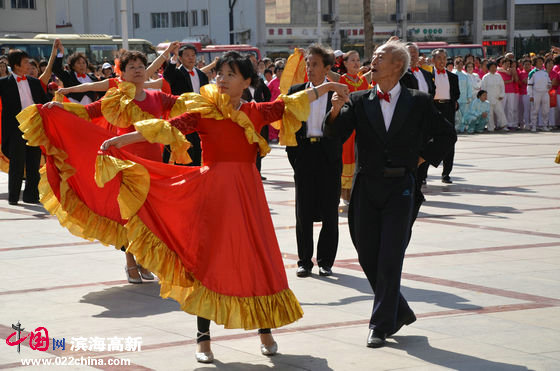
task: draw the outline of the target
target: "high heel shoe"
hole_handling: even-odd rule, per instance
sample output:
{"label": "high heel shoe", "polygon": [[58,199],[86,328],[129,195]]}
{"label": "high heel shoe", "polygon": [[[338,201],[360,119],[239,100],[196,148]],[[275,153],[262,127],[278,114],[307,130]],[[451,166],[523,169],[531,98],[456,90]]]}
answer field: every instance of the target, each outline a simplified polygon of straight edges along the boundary
{"label": "high heel shoe", "polygon": [[261,344],[261,353],[266,356],[271,356],[276,354],[278,350],[278,346],[276,342],[272,342],[274,343],[270,345]]}
{"label": "high heel shoe", "polygon": [[137,266],[129,267],[130,266],[125,266],[125,269],[124,267],[127,277],[127,279],[129,283],[137,284],[141,284],[142,282],[142,277],[136,278],[131,277],[129,271],[132,270],[136,270],[138,269]]}
{"label": "high heel shoe", "polygon": [[154,280],[155,278],[153,274],[149,271],[145,270],[148,272],[146,273],[145,273],[141,270],[144,269],[139,263],[137,266],[139,272],[142,279],[147,280]]}
{"label": "high heel shoe", "polygon": [[[196,352],[195,355],[197,362],[202,363],[212,363],[214,359],[214,356],[212,351],[208,351],[210,352]],[[197,340],[203,337],[208,337],[210,336],[209,332],[198,332],[197,335]],[[210,341],[209,338],[208,341]]]}

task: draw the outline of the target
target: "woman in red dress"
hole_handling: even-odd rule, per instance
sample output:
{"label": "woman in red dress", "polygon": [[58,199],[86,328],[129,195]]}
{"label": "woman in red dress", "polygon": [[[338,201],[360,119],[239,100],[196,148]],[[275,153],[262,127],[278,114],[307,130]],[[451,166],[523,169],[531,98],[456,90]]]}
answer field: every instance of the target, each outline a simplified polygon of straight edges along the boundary
{"label": "woman in red dress", "polygon": [[[52,178],[63,177],[97,213],[114,217],[115,204],[128,233],[128,250],[140,263],[160,277],[160,296],[177,300],[185,312],[198,316],[197,361],[212,362],[209,328],[210,320],[229,328],[260,329],[261,352],[266,355],[276,354],[277,346],[269,330],[297,321],[303,314],[299,303],[288,286],[285,270],[261,180],[254,163],[257,151],[264,155],[270,151],[266,141],[258,134],[264,125],[281,120],[280,140],[283,144],[296,145],[295,134],[309,114],[309,102],[332,90],[345,97],[349,89],[343,84],[330,83],[267,103],[242,102],[240,97],[256,75],[251,61],[232,51],[218,61],[217,85],[205,85],[200,94],[186,93],[177,100],[175,112],[185,112],[168,121],[154,118],[135,123],[136,132],[113,137],[104,130],[65,111],[35,107],[22,114],[20,122],[26,137],[32,145],[42,145],[60,171],[47,172]],[[197,130],[201,138],[203,154],[203,167],[181,167],[148,160],[126,150],[145,141],[174,144],[185,141],[183,134]],[[97,187],[91,187],[94,168]],[[102,144],[103,153],[95,158],[98,147]],[[67,124],[68,117],[74,117],[74,122]],[[87,136],[80,135],[80,131],[87,131]]]}

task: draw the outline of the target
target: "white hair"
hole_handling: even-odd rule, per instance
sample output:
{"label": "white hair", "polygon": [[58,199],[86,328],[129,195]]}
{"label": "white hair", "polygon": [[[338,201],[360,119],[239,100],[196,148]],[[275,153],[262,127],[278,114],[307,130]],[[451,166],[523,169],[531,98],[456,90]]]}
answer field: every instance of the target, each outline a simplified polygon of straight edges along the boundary
{"label": "white hair", "polygon": [[401,61],[403,65],[402,67],[401,74],[399,78],[403,76],[409,68],[410,64],[410,55],[407,48],[406,44],[400,41],[396,40],[390,40],[380,46],[391,51],[392,58],[397,58],[395,59]]}

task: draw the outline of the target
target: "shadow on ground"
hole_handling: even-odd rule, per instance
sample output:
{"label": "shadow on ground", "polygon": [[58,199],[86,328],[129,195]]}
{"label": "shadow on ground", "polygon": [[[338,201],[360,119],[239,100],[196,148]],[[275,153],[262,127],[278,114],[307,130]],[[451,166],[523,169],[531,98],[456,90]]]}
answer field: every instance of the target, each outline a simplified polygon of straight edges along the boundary
{"label": "shadow on ground", "polygon": [[292,355],[279,353],[274,356],[268,358],[272,365],[256,365],[239,362],[224,363],[215,359],[213,364],[205,367],[196,368],[197,371],[212,370],[223,370],[256,371],[276,369],[281,370],[307,370],[326,371],[333,370],[328,364],[327,360],[323,358],[315,357],[308,355]]}
{"label": "shadow on ground", "polygon": [[100,291],[90,292],[82,297],[80,303],[92,304],[106,308],[106,310],[93,316],[101,318],[131,318],[144,317],[177,311],[181,311],[179,304],[175,300],[163,299],[159,296],[159,291],[160,285],[156,282],[152,282],[135,285],[127,285],[108,288]]}
{"label": "shadow on ground", "polygon": [[[468,303],[469,300],[454,294],[441,291],[412,288],[401,285],[401,293],[410,303],[417,302],[421,302],[438,305],[437,307],[468,311],[481,309],[482,307],[474,305]],[[369,283],[366,278],[357,277],[336,272],[334,272],[332,276],[328,277],[312,276],[329,283],[355,289],[367,295],[362,295],[343,298],[337,301],[317,303],[312,303],[300,302],[301,305],[320,306],[341,306],[360,301],[373,301],[373,294]]]}
{"label": "shadow on ground", "polygon": [[518,371],[529,370],[524,366],[493,361],[437,348],[430,345],[427,336],[394,336],[392,341],[387,341],[387,347],[405,351],[410,355],[420,359],[431,364],[459,371],[484,370],[499,370]]}

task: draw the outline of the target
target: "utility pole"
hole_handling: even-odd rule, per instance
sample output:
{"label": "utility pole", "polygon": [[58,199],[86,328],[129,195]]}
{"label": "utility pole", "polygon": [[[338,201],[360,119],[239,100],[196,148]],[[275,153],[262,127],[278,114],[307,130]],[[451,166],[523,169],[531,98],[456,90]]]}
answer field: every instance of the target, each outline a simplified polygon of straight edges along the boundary
{"label": "utility pole", "polygon": [[339,1],[337,0],[331,0],[332,2],[332,15],[331,13],[333,24],[333,30],[332,41],[331,45],[333,50],[340,50],[341,48],[341,41],[339,23]]}
{"label": "utility pole", "polygon": [[318,43],[321,44],[322,42],[322,17],[321,4],[321,0],[317,0],[317,27],[318,39]]}
{"label": "utility pole", "polygon": [[234,19],[234,15],[233,10],[237,0],[228,0],[229,4],[229,20],[230,40],[230,44],[234,44]]}
{"label": "utility pole", "polygon": [[127,0],[121,0],[121,11],[120,9],[121,17],[121,26],[122,44],[122,48],[128,50],[129,46],[128,45],[128,34],[127,13]]}
{"label": "utility pole", "polygon": [[374,32],[372,20],[371,8],[371,4],[370,0],[363,0],[364,16],[364,57],[370,59],[371,59],[373,52],[373,38]]}

